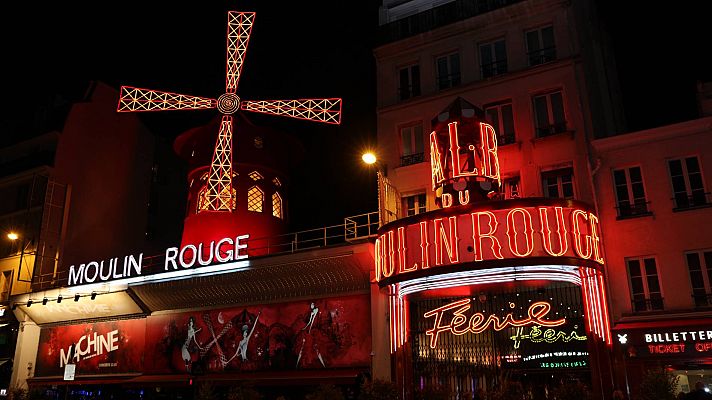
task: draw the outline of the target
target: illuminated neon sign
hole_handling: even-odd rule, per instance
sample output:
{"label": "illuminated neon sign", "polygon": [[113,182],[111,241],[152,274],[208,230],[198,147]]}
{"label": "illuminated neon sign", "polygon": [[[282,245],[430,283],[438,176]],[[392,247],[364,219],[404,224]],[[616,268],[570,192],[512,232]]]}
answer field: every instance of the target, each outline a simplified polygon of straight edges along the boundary
{"label": "illuminated neon sign", "polygon": [[530,206],[531,201],[521,200],[512,208],[512,201],[493,202],[483,207],[464,207],[461,213],[453,214],[454,209],[436,211],[425,214],[426,218],[422,215],[398,220],[381,228],[375,246],[375,277],[377,281],[389,278],[398,281],[395,277],[442,266],[485,261],[510,259],[519,264],[521,259],[532,257],[563,257],[591,261],[602,266],[604,262],[598,217],[583,206],[564,200],[539,201],[542,205]]}
{"label": "illuminated neon sign", "polygon": [[[465,298],[424,313],[425,318],[434,317],[433,328],[427,330],[426,335],[430,337],[430,348],[436,348],[439,335],[446,331],[458,336],[468,333],[479,334],[490,328],[499,331],[512,327],[519,327],[533,325],[548,327],[560,326],[566,323],[566,319],[550,320],[545,319],[551,308],[550,303],[542,301],[532,303],[527,310],[527,317],[522,319],[515,319],[511,311],[502,317],[492,314],[486,316],[482,313],[477,312],[468,317],[464,314],[471,308],[471,298]],[[448,324],[442,324],[446,313],[451,314]],[[510,303],[510,307],[514,309],[514,303]]]}
{"label": "illuminated neon sign", "polygon": [[[181,269],[188,269],[198,266],[204,266],[246,259],[248,256],[246,252],[249,235],[245,234],[233,238],[229,237],[210,242],[207,246],[202,243],[195,245],[189,244],[182,247],[171,247],[165,250],[164,271],[175,271]],[[136,277],[142,275],[143,253],[140,253],[137,258],[132,255],[123,257],[123,264],[118,257],[107,260],[89,262],[70,266],[68,282],[68,286],[105,282],[117,279]]]}
{"label": "illuminated neon sign", "polygon": [[554,343],[560,341],[566,343],[573,341],[586,341],[587,339],[586,335],[580,336],[575,330],[568,333],[564,331],[552,329],[551,328],[543,330],[538,326],[532,326],[529,332],[525,332],[523,327],[517,327],[515,335],[511,336],[510,339],[514,341],[514,348],[519,349],[522,340],[528,340],[534,343]]}

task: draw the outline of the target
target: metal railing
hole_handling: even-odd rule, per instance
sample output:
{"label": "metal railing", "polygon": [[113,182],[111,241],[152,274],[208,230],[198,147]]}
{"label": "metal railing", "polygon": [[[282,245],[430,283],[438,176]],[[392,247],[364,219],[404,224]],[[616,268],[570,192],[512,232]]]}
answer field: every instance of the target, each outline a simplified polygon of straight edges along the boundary
{"label": "metal railing", "polygon": [[658,297],[654,298],[649,298],[632,300],[632,309],[634,313],[650,311],[657,311],[664,310],[664,303],[662,297]]}
{"label": "metal railing", "polygon": [[461,76],[458,72],[458,74],[453,74],[438,76],[437,83],[438,81],[438,90],[444,90],[460,85],[461,81]]}
{"label": "metal railing", "polygon": [[489,63],[481,65],[481,74],[483,79],[502,74],[507,72],[508,68],[507,61],[508,60],[504,59],[503,60],[499,60]]}
{"label": "metal railing", "polygon": [[712,306],[712,293],[693,293],[692,296],[694,303],[695,307],[708,307]]}
{"label": "metal railing", "polygon": [[421,93],[420,85],[411,85],[404,87],[399,87],[398,92],[399,100],[403,101],[420,95]]}
{"label": "metal railing", "polygon": [[424,161],[424,152],[419,152],[421,153],[417,153],[401,156],[400,161],[400,166],[406,166],[415,164],[420,163]]}
{"label": "metal railing", "polygon": [[521,0],[457,0],[427,10],[383,25],[379,27],[379,44],[391,42],[432,30],[438,27],[448,25],[454,22],[462,20],[513,4],[523,1]]}
{"label": "metal railing", "polygon": [[556,60],[556,46],[544,48],[537,50],[531,51],[527,53],[528,58],[530,66],[540,65],[548,62]]}
{"label": "metal railing", "polygon": [[552,124],[544,125],[536,127],[536,133],[538,138],[554,135],[560,133],[566,132],[567,130],[566,121],[559,121],[561,122],[556,122]]}
{"label": "metal railing", "polygon": [[649,200],[644,202],[636,202],[633,204],[620,204],[616,207],[618,218],[621,219],[643,216],[652,215],[648,208]]}
{"label": "metal railing", "polygon": [[700,207],[704,207],[712,205],[711,192],[693,191],[693,193],[689,194],[685,192],[676,193],[672,199],[675,205],[673,210],[682,210],[695,208]]}

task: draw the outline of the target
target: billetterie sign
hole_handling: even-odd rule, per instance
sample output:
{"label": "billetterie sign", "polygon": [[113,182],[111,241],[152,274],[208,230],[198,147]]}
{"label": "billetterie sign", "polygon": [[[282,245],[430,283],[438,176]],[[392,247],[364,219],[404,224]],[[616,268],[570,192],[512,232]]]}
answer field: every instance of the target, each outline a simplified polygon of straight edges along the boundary
{"label": "billetterie sign", "polygon": [[[152,271],[156,273],[173,271],[217,264],[246,259],[248,255],[246,250],[248,246],[246,241],[250,236],[246,234],[235,237],[228,237],[205,244],[201,243],[197,245],[189,244],[182,247],[172,247],[165,249],[164,269]],[[116,257],[105,260],[89,262],[70,266],[68,281],[68,286],[105,282],[113,280],[141,276],[144,258],[142,252],[137,256],[129,255],[122,258]]]}
{"label": "billetterie sign", "polygon": [[507,200],[480,207],[470,205],[438,210],[399,220],[381,227],[375,246],[375,277],[377,281],[406,279],[415,273],[438,274],[438,267],[462,264],[464,268],[474,268],[489,261],[506,260],[520,260],[516,263],[527,263],[522,259],[533,258],[547,259],[549,263],[564,258],[581,260],[600,265],[605,264],[600,235],[599,218],[582,203],[559,200],[538,199],[534,202],[523,199],[518,201]]}

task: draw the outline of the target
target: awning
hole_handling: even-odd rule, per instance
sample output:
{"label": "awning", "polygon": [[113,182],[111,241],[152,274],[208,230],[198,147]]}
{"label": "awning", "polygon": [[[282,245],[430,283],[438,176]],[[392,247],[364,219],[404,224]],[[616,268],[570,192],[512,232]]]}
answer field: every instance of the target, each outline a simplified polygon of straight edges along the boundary
{"label": "awning", "polygon": [[124,383],[138,375],[136,374],[132,374],[128,375],[103,375],[75,376],[75,381],[65,381],[62,376],[40,377],[27,378],[28,385],[33,386],[50,386],[73,385],[96,385],[119,384]]}
{"label": "awning", "polygon": [[656,320],[644,321],[633,321],[616,323],[612,328],[613,331],[621,330],[638,329],[663,328],[669,327],[690,326],[712,325],[712,318],[694,318],[692,319]]}
{"label": "awning", "polygon": [[185,279],[173,280],[130,286],[129,290],[151,311],[176,310],[200,307],[210,307],[241,304],[262,304],[299,298],[312,298],[346,294],[367,293],[370,289],[369,273],[373,264],[371,243],[345,246],[339,246],[285,255],[251,259],[250,269],[217,275],[197,276]]}

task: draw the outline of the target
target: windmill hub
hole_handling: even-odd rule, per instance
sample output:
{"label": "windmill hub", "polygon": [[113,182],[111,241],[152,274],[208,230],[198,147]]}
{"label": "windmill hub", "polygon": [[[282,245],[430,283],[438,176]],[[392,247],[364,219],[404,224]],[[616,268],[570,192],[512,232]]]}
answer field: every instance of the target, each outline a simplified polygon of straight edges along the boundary
{"label": "windmill hub", "polygon": [[239,108],[240,104],[240,98],[234,93],[225,93],[218,98],[217,105],[218,110],[223,114],[228,115],[234,114]]}

